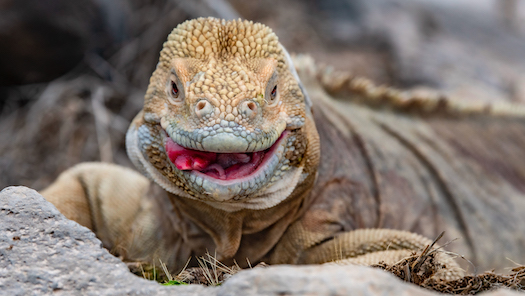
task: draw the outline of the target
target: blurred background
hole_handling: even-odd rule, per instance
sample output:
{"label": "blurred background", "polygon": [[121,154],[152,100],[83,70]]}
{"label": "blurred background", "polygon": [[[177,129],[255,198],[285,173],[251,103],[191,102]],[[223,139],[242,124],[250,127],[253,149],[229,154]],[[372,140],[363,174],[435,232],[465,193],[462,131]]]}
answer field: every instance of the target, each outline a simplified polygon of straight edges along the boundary
{"label": "blurred background", "polygon": [[525,1],[513,0],[187,0],[0,0],[0,188],[11,185],[24,185],[40,190],[51,182],[63,170],[82,161],[106,161],[131,166],[124,149],[125,133],[131,119],[141,108],[143,96],[163,43],[172,28],[185,20],[202,16],[212,16],[229,19],[242,18],[264,23],[273,29],[290,52],[311,54],[317,62],[386,84],[405,89],[438,89],[454,100],[525,103]]}

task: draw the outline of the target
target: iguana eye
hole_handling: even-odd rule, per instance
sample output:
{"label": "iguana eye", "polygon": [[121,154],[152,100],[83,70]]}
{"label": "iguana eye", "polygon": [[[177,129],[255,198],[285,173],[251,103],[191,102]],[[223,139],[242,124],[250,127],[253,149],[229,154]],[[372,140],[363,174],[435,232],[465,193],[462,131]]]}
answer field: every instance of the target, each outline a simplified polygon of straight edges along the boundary
{"label": "iguana eye", "polygon": [[271,92],[271,98],[273,101],[276,97],[277,93],[277,85],[276,85]]}
{"label": "iguana eye", "polygon": [[268,96],[267,97],[267,103],[270,105],[274,105],[277,101],[278,96],[277,85],[275,85],[272,89]]}
{"label": "iguana eye", "polygon": [[185,98],[183,86],[179,79],[178,78],[175,73],[172,73],[170,79],[167,81],[166,88],[167,99],[171,104],[178,105],[184,102]]}
{"label": "iguana eye", "polygon": [[178,98],[179,92],[178,88],[175,82],[172,81],[171,84],[171,93],[173,97],[174,98]]}
{"label": "iguana eye", "polygon": [[279,100],[279,96],[280,96],[278,89],[278,78],[277,73],[274,73],[271,77],[267,83],[267,84],[264,97],[265,102],[267,103],[269,107],[275,106]]}

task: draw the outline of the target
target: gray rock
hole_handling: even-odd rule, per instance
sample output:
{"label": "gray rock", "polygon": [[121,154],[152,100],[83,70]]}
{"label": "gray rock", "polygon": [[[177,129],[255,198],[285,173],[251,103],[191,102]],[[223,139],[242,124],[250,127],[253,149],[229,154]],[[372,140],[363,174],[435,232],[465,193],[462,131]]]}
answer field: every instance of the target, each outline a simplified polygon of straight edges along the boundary
{"label": "gray rock", "polygon": [[[157,283],[140,278],[130,273],[125,264],[101,247],[101,243],[90,230],[66,218],[51,204],[35,191],[22,187],[8,187],[0,192],[0,295],[40,295],[44,294],[89,295],[167,295],[174,287],[165,287]],[[177,288],[177,295],[195,295],[206,288],[199,286]]]}
{"label": "gray rock", "polygon": [[[125,264],[101,247],[101,243],[90,230],[66,218],[51,204],[35,191],[24,187],[8,187],[0,192],[0,295],[7,295],[184,295],[354,295],[441,295],[403,282],[392,275],[380,270],[361,266],[316,265],[308,266],[290,266],[284,265],[253,269],[240,272],[232,277],[219,287],[206,287],[194,285],[166,287],[131,274]],[[503,290],[483,295],[500,296],[524,295],[524,294]]]}
{"label": "gray rock", "polygon": [[306,266],[291,266],[284,265],[265,268],[257,268],[245,271],[235,275],[226,282],[221,287],[217,295],[414,295],[429,296],[438,294],[410,284],[405,284],[391,275],[383,271],[363,266],[316,265]]}
{"label": "gray rock", "polygon": [[[443,294],[427,290],[414,285],[403,282],[389,273],[376,269],[364,266],[319,265],[301,266],[294,266],[282,265],[263,268],[256,268],[238,273],[227,281],[219,288],[217,295],[330,295],[406,295],[437,296]],[[479,294],[485,296],[523,296],[523,293],[501,289],[496,291]]]}

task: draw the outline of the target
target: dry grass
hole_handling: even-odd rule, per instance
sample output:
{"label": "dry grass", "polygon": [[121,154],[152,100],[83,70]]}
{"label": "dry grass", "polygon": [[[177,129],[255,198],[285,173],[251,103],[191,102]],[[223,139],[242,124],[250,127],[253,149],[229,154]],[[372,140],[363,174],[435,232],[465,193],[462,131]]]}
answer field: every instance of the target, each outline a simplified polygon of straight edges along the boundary
{"label": "dry grass", "polygon": [[190,284],[200,284],[210,286],[216,286],[221,284],[230,277],[242,269],[237,265],[229,267],[217,260],[216,256],[212,255],[208,252],[203,256],[196,259],[200,267],[188,268],[189,269],[184,268],[173,280]]}
{"label": "dry grass", "polygon": [[[240,271],[242,269],[236,264],[230,268],[221,262],[213,255],[208,252],[203,256],[196,258],[198,263],[199,267],[195,267],[187,268],[192,258],[189,258],[183,269],[176,275],[172,275],[165,264],[160,259],[160,269],[154,262],[150,263],[146,262],[128,262],[127,265],[131,272],[146,279],[156,281],[168,285],[193,284],[197,284],[209,286],[216,286],[221,284],[230,277]],[[261,264],[260,266],[265,266],[265,264]]]}
{"label": "dry grass", "polygon": [[412,283],[421,287],[448,294],[471,295],[504,287],[507,288],[520,291],[525,291],[525,265],[516,267],[512,269],[510,274],[506,275],[499,275],[492,272],[486,272],[481,274],[465,276],[454,280],[445,280],[434,277],[438,271],[446,267],[436,259],[436,255],[440,248],[433,248],[434,244],[444,235],[442,233],[432,244],[427,246],[424,250],[400,261],[392,265],[381,263],[373,266],[390,272],[404,281]]}

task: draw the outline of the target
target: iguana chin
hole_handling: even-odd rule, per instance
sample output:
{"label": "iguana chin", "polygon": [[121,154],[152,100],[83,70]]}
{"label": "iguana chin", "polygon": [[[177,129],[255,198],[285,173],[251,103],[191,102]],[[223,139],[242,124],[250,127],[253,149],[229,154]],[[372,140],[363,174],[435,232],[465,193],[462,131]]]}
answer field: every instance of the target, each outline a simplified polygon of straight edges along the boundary
{"label": "iguana chin", "polygon": [[[160,54],[160,60],[150,80],[142,110],[134,119],[129,129],[126,141],[128,153],[135,166],[151,181],[128,169],[109,164],[95,163],[81,164],[63,173],[56,182],[41,193],[66,216],[92,229],[108,249],[127,260],[153,262],[160,258],[174,272],[182,268],[190,256],[202,256],[207,250],[227,264],[264,261],[271,264],[300,264],[333,262],[371,264],[383,261],[392,263],[426,246],[432,241],[420,235],[401,230],[357,228],[386,225],[366,221],[377,219],[377,212],[369,212],[372,204],[379,198],[372,193],[365,203],[352,205],[352,198],[362,190],[357,183],[346,183],[348,179],[327,164],[319,166],[321,156],[343,166],[353,158],[337,155],[337,150],[356,149],[366,156],[366,143],[351,133],[341,133],[348,125],[334,107],[314,88],[311,102],[297,74],[290,57],[271,29],[261,24],[238,20],[227,21],[210,18],[200,18],[182,23],[172,31]],[[325,143],[321,142],[311,109],[316,105],[333,107],[334,117],[328,119],[330,110],[319,113]],[[443,276],[451,278],[463,273],[447,254],[439,256],[447,266]],[[343,211],[361,211],[369,215],[357,221]],[[357,159],[358,165],[368,169],[372,163]],[[409,214],[401,212],[399,218]]]}

